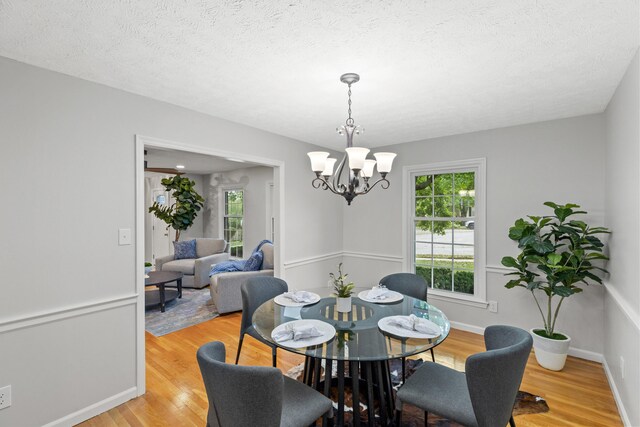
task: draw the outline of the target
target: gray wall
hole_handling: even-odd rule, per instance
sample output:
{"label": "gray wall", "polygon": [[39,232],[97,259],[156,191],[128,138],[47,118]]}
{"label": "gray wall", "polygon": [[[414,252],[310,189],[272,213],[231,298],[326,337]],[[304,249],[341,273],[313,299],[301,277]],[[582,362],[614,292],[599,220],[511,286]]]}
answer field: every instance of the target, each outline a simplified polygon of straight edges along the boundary
{"label": "gray wall", "polygon": [[[609,241],[610,260],[608,266],[610,277],[606,283],[607,291],[605,295],[605,322],[604,353],[608,373],[613,379],[617,390],[626,410],[630,425],[640,426],[640,274],[639,262],[640,258],[640,87],[639,53],[637,52],[606,111],[606,136],[607,140],[606,161],[606,224],[612,231]],[[624,378],[620,359],[624,359]]]}
{"label": "gray wall", "polygon": [[244,234],[244,258],[248,257],[259,241],[268,238],[266,214],[266,205],[267,201],[266,182],[274,182],[274,169],[270,167],[249,167],[226,172],[208,175],[204,177],[204,186],[207,202],[203,216],[205,234],[222,238],[220,226],[220,213],[224,206],[224,201],[220,199],[222,189],[243,189],[245,199],[243,228]]}
{"label": "gray wall", "polygon": [[[379,149],[399,153],[389,178],[392,186],[387,190],[376,189],[370,195],[356,199],[351,207],[344,207],[344,232],[345,268],[356,282],[372,285],[384,274],[403,270],[402,222],[406,220],[402,215],[402,170],[405,166],[486,157],[487,215],[486,237],[487,285],[487,299],[498,301],[498,313],[491,313],[487,309],[443,301],[436,302],[452,321],[479,327],[502,323],[520,326],[527,329],[542,326],[542,321],[530,293],[519,288],[510,290],[504,288],[506,280],[500,261],[503,256],[517,254],[517,247],[508,237],[508,229],[516,219],[529,214],[545,214],[544,201],[577,202],[590,213],[588,220],[602,226],[604,210],[604,116],[592,115],[402,144]],[[603,287],[595,285],[587,288],[585,292],[565,302],[558,322],[559,328],[572,336],[572,347],[601,354],[603,350]]]}
{"label": "gray wall", "polygon": [[[0,411],[0,426],[36,426],[58,421],[59,425],[70,425],[136,395],[136,373],[136,245],[118,246],[118,228],[130,228],[135,239],[135,198],[134,135],[139,134],[205,147],[284,161],[284,224],[281,244],[283,261],[341,250],[342,242],[342,216],[324,214],[328,211],[339,212],[342,206],[337,198],[320,198],[310,184],[312,177],[305,152],[319,149],[293,140],[75,78],[0,57],[0,156],[4,161],[0,173],[6,203],[0,211],[0,219],[5,228],[0,244],[0,266],[3,273],[0,302],[0,386],[12,384],[13,406]],[[303,264],[283,272],[288,281],[302,280],[310,271]]]}

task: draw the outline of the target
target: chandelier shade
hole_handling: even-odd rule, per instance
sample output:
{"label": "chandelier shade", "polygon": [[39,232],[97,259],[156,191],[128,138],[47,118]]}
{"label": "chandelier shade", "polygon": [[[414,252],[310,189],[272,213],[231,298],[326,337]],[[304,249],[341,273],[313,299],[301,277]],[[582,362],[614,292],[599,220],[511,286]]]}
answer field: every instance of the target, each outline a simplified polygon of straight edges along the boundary
{"label": "chandelier shade", "polygon": [[[384,152],[374,153],[375,160],[366,158],[371,149],[360,147],[353,147],[353,135],[361,135],[365,130],[356,124],[351,115],[351,85],[361,80],[359,75],[354,73],[342,74],[340,80],[348,86],[348,117],[344,124],[336,129],[338,134],[346,136],[347,144],[344,155],[334,172],[334,167],[337,159],[329,157],[329,153],[320,151],[306,153],[311,161],[311,168],[316,176],[312,183],[313,188],[328,190],[337,195],[343,196],[349,205],[356,196],[366,194],[378,184],[384,189],[388,188],[390,184],[386,176],[391,170],[396,153]],[[375,172],[376,166],[380,177],[374,182],[369,182]]]}

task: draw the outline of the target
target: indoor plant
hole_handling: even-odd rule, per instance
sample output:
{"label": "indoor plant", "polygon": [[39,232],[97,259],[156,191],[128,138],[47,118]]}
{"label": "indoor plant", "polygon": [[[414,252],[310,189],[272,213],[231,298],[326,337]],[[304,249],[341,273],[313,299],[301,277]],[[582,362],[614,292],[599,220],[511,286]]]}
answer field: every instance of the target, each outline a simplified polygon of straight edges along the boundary
{"label": "indoor plant", "polygon": [[172,195],[173,204],[169,206],[164,204],[159,204],[155,201],[148,211],[154,214],[157,218],[167,223],[167,229],[171,227],[176,230],[175,241],[179,241],[180,232],[191,227],[198,213],[203,206],[205,200],[194,190],[195,182],[185,177],[178,175],[168,178],[161,179],[161,184],[165,187],[166,191],[173,191]]}
{"label": "indoor plant", "polygon": [[148,276],[149,272],[151,271],[153,266],[152,263],[148,262],[145,262],[144,266],[145,268],[145,276]]}
{"label": "indoor plant", "polygon": [[[602,272],[607,273],[605,269],[595,264],[608,259],[603,253],[604,243],[595,235],[609,233],[605,227],[591,227],[582,221],[570,218],[587,212],[576,209],[581,207],[575,204],[559,205],[548,201],[543,204],[553,209],[553,215],[543,216],[528,216],[529,220],[519,218],[509,230],[509,238],[517,242],[521,252],[516,258],[507,256],[502,259],[502,265],[518,270],[507,274],[517,277],[506,284],[506,288],[523,287],[530,291],[542,317],[545,328],[532,329],[536,359],[541,366],[553,370],[561,370],[564,365],[570,341],[570,337],[555,330],[556,321],[564,299],[582,291],[579,285],[593,282],[602,283],[601,277],[593,273]],[[542,304],[535,293],[542,292],[547,298]]]}
{"label": "indoor plant", "polygon": [[338,277],[332,273],[329,274],[331,280],[333,284],[334,294],[337,299],[337,310],[340,312],[347,312],[351,311],[351,296],[355,285],[352,282],[346,283],[348,274],[342,274],[342,262],[338,266]]}

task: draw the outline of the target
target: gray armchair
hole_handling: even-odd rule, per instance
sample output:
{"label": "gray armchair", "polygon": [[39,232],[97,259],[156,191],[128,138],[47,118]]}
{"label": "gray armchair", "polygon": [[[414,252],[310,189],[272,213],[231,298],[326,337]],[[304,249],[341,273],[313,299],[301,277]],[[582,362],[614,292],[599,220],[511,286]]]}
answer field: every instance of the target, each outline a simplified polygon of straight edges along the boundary
{"label": "gray armchair", "polygon": [[156,258],[156,271],[170,271],[183,273],[183,279],[182,286],[201,289],[209,284],[209,273],[213,265],[229,259],[228,247],[227,243],[224,239],[208,238],[196,238],[196,250],[197,258],[193,259],[183,259],[175,260],[173,255]]}
{"label": "gray armchair", "polygon": [[516,327],[495,325],[485,328],[485,344],[487,351],[470,356],[466,361],[465,373],[431,362],[427,362],[415,372],[397,392],[396,402],[398,425],[401,421],[402,404],[407,403],[425,410],[425,421],[430,411],[466,426],[481,427],[493,427],[504,426],[508,423],[515,427],[512,412],[516,397],[532,346],[532,338],[529,333]]}
{"label": "gray armchair", "polygon": [[243,271],[219,273],[211,276],[209,280],[211,285],[210,290],[211,296],[219,314],[242,310],[241,285],[253,277],[268,276],[274,276],[274,249],[273,245],[269,243],[264,243],[261,248],[263,255],[263,263],[261,269],[257,271]]}
{"label": "gray armchair", "polygon": [[284,376],[278,368],[234,365],[225,363],[225,348],[222,342],[211,342],[200,347],[197,353],[197,358],[209,401],[209,408],[207,418],[207,427],[255,426],[274,427],[301,427],[308,426],[325,414],[332,415],[332,402],[320,393],[300,382]]}

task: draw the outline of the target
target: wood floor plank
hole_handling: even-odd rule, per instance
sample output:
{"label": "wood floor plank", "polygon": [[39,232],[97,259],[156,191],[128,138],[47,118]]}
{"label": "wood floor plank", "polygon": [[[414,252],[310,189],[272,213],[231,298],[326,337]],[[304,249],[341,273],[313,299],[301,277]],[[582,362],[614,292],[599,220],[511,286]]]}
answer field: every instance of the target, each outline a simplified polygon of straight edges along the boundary
{"label": "wood floor plank", "polygon": [[[81,427],[205,426],[208,402],[196,360],[196,351],[202,344],[212,341],[223,341],[227,349],[226,362],[234,363],[240,322],[240,313],[231,313],[161,337],[146,334],[147,393],[82,423]],[[531,353],[520,389],[542,397],[547,401],[550,409],[549,413],[524,415],[516,417],[518,427],[567,426],[623,426],[601,364],[571,357],[567,359],[566,368],[560,372],[547,371],[536,364],[535,357]],[[483,337],[469,332],[452,329],[450,335],[435,351],[437,362],[459,370],[464,370],[465,360],[470,355],[484,350]],[[263,344],[247,336],[244,341],[240,364],[271,366],[271,350]],[[278,367],[285,371],[303,362],[302,356],[279,350],[278,355]],[[430,361],[430,354],[421,356]]]}

